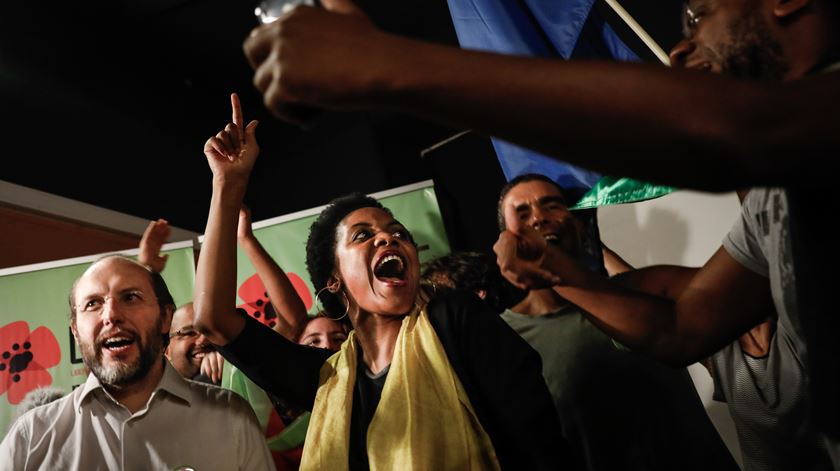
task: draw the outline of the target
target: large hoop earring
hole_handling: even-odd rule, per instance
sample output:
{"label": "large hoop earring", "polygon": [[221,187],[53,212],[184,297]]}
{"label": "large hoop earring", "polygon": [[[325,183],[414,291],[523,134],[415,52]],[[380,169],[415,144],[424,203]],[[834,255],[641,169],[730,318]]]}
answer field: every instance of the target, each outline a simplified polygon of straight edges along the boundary
{"label": "large hoop earring", "polygon": [[[325,317],[334,321],[339,321],[343,319],[348,316],[349,310],[349,300],[346,294],[343,290],[340,290],[341,294],[344,296],[346,309],[344,313],[339,317],[335,318],[329,315],[324,307],[324,303],[320,301],[320,294],[328,288],[325,286],[318,291],[315,296],[316,307],[320,313],[324,315]],[[320,304],[320,308],[319,308],[318,304]]]}

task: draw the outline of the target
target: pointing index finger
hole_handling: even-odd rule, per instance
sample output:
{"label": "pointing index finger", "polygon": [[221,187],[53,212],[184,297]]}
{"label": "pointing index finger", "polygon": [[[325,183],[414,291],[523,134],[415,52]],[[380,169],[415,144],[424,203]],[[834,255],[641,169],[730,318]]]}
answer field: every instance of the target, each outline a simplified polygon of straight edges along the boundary
{"label": "pointing index finger", "polygon": [[231,96],[232,118],[232,122],[236,125],[239,130],[242,137],[244,140],[244,132],[243,118],[241,106],[239,98],[236,93],[232,93]]}

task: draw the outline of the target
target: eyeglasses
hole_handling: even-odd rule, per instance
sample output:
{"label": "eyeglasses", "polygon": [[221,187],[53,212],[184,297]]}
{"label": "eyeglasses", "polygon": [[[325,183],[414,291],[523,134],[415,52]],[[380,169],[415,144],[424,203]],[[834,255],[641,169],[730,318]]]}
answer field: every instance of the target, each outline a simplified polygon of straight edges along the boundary
{"label": "eyeglasses", "polygon": [[108,299],[112,300],[120,307],[124,309],[132,309],[144,306],[157,299],[152,295],[147,297],[141,290],[126,290],[115,295],[97,296],[93,296],[85,300],[81,303],[75,306],[78,312],[99,314],[103,309]]}
{"label": "eyeglasses", "polygon": [[683,33],[684,37],[689,38],[693,37],[694,33],[699,25],[702,15],[691,9],[686,2],[683,8]]}
{"label": "eyeglasses", "polygon": [[180,329],[170,334],[170,338],[185,338],[189,339],[197,337],[200,333],[192,327],[185,327],[187,328]]}

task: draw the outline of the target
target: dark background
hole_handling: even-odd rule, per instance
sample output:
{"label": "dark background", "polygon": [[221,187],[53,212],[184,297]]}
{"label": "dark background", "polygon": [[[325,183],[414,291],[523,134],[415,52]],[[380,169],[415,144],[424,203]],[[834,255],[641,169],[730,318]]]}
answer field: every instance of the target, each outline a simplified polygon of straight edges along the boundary
{"label": "dark background", "polygon": [[[319,205],[350,190],[370,193],[434,177],[453,247],[486,249],[495,236],[495,199],[503,179],[487,139],[471,134],[420,158],[420,151],[458,132],[409,117],[377,112],[327,114],[316,128],[307,132],[270,117],[251,82],[252,72],[241,51],[241,43],[256,23],[252,10],[256,3],[230,0],[127,0],[74,2],[19,0],[6,5],[0,19],[0,125],[1,179],[144,218],[167,218],[173,225],[203,233],[210,194],[210,173],[202,152],[203,142],[230,120],[229,92],[239,92],[247,119],[258,118],[262,154],[255,167],[246,201],[251,207],[255,221]],[[457,44],[445,0],[367,0],[359,3],[382,28],[404,35],[447,44]],[[625,0],[625,6],[667,50],[679,37],[679,1]],[[651,59],[637,40],[630,45]]]}

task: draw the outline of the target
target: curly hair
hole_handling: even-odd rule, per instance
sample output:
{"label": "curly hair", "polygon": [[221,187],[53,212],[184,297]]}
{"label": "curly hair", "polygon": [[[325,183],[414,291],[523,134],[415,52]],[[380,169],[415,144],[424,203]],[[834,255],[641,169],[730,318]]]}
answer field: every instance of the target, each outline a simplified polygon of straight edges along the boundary
{"label": "curly hair", "polygon": [[344,296],[331,293],[327,290],[321,291],[326,285],[336,266],[335,250],[336,246],[336,230],[340,222],[348,215],[354,211],[364,208],[375,208],[380,209],[393,216],[390,210],[385,207],[376,199],[360,193],[352,193],[332,200],[311,225],[306,245],[306,265],[312,284],[325,311],[336,317],[346,310],[342,300]]}
{"label": "curly hair", "polygon": [[503,278],[495,261],[492,257],[486,254],[477,252],[453,252],[453,253],[439,257],[425,264],[421,277],[434,285],[436,292],[439,288],[460,290],[472,292],[485,291],[484,300],[498,313],[503,312],[510,304],[511,298],[516,296],[515,289]]}

